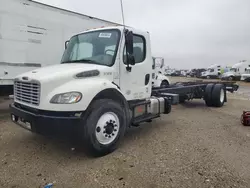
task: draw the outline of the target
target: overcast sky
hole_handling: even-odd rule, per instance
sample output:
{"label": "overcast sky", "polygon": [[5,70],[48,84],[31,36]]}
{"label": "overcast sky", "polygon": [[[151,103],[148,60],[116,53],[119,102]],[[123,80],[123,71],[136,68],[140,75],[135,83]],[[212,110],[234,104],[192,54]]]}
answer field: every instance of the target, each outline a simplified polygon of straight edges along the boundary
{"label": "overcast sky", "polygon": [[[151,35],[152,51],[153,55],[157,56],[161,56],[165,58],[165,62],[172,67],[177,68],[207,67],[212,64],[217,63],[223,65],[232,65],[243,59],[248,59],[250,62],[250,0],[123,0],[125,19],[125,24],[130,26],[149,31]],[[119,0],[36,0],[44,3],[96,17],[120,23],[122,20]]]}

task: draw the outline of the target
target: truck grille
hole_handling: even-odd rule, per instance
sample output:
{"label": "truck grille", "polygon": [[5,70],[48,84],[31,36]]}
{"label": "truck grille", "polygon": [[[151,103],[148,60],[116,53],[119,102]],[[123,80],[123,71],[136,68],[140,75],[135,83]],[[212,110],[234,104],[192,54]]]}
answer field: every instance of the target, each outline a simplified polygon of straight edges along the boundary
{"label": "truck grille", "polygon": [[39,105],[40,99],[40,84],[39,84],[35,82],[29,82],[15,81],[14,86],[14,96],[16,101],[18,101],[34,105]]}

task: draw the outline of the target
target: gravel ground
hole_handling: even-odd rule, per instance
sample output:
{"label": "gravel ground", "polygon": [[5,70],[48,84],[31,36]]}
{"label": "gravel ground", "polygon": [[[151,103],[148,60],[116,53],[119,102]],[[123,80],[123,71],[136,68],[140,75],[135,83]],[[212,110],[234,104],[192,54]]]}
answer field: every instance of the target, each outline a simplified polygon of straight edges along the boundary
{"label": "gravel ground", "polygon": [[244,92],[250,90],[250,86],[245,85],[241,93],[230,94],[228,103],[222,108],[207,108],[202,100],[196,100],[180,105],[173,106],[172,113],[161,118],[132,129],[128,132],[118,150],[107,156],[100,158],[89,158],[73,144],[64,140],[48,138],[32,134],[10,122],[8,112],[1,109],[9,101],[2,100],[0,105],[0,187],[13,188],[42,187],[50,182],[54,182],[56,187],[64,188],[93,187],[142,187],[146,188],[165,187],[185,187],[195,188],[206,187],[210,188],[214,187],[250,187],[250,144],[250,128],[242,126],[240,122],[240,116],[243,110],[249,109],[250,102]]}

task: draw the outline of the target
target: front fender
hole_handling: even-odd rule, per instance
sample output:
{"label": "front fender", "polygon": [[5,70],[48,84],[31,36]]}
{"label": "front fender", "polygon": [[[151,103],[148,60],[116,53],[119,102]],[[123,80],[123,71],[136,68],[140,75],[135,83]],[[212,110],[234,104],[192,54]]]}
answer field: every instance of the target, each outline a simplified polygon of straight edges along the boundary
{"label": "front fender", "polygon": [[232,74],[226,74],[221,76],[224,78],[234,77],[236,75]]}
{"label": "front fender", "polygon": [[161,74],[157,74],[157,79],[154,80],[154,87],[160,87],[161,84],[163,80],[169,81],[167,82],[170,84],[171,84],[170,79],[166,76]]}
{"label": "front fender", "polygon": [[165,80],[167,80],[170,85],[171,83],[169,77],[166,76],[161,74],[161,76],[160,74],[158,78],[162,81]]}
{"label": "front fender", "polygon": [[[120,92],[116,85],[115,85],[108,80],[101,78],[93,78],[89,79],[76,79],[66,83],[56,88],[47,95],[46,97],[42,97],[43,101],[41,101],[41,108],[43,109],[55,111],[85,111],[94,97],[100,92],[106,89],[115,89]],[[75,104],[51,104],[50,101],[51,99],[54,95],[62,93],[70,92],[73,91],[82,92],[82,100]]]}

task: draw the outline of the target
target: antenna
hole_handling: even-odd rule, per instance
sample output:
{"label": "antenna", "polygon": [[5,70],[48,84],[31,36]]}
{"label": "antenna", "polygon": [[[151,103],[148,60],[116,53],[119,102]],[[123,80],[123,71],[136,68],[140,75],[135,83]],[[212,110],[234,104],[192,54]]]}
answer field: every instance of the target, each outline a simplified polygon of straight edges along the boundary
{"label": "antenna", "polygon": [[123,5],[123,1],[121,0],[120,1],[122,14],[122,20],[124,28],[125,30],[125,21],[124,16]]}

